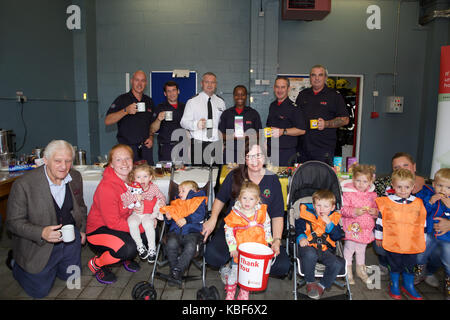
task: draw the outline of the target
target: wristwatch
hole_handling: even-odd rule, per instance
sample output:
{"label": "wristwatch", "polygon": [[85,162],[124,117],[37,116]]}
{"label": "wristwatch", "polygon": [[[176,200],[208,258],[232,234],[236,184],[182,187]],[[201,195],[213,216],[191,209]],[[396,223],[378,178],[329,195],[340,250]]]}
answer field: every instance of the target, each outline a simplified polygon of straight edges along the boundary
{"label": "wristwatch", "polygon": [[284,129],[283,131],[283,135],[287,135],[287,129]]}

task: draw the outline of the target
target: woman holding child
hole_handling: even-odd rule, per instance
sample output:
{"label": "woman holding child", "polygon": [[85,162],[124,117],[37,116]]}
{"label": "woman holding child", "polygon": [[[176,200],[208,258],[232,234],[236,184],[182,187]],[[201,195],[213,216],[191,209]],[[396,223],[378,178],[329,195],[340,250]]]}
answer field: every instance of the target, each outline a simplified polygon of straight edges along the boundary
{"label": "woman holding child", "polygon": [[[108,165],[104,171],[103,176],[95,192],[92,205],[87,220],[86,232],[88,245],[97,255],[92,258],[88,264],[89,268],[100,283],[107,284],[113,283],[117,280],[116,277],[107,266],[120,262],[122,262],[126,270],[130,272],[136,272],[140,269],[139,264],[132,260],[137,256],[136,245],[131,236],[127,220],[132,210],[123,206],[121,199],[121,195],[127,192],[127,184],[129,174],[133,168],[133,151],[128,145],[118,144],[111,149],[108,156]],[[138,209],[134,209],[136,212],[145,210],[143,205]],[[143,232],[143,228],[139,231]]]}
{"label": "woman holding child", "polygon": [[[277,258],[270,271],[270,275],[281,276],[286,275],[290,266],[290,262],[285,250],[281,250],[281,240],[284,224],[284,205],[281,187],[278,176],[264,168],[265,157],[264,152],[261,146],[257,144],[250,144],[246,142],[245,149],[245,164],[241,165],[228,174],[223,183],[213,203],[211,216],[203,225],[203,233],[205,241],[215,228],[221,211],[229,203],[224,213],[228,214],[238,198],[241,186],[247,180],[252,182],[259,186],[261,193],[261,199],[262,203],[266,204],[268,213],[271,219],[273,241],[271,246]],[[205,254],[206,262],[210,265],[216,267],[223,267],[230,259],[230,253],[225,239],[224,222],[222,221],[209,242],[208,242]]]}

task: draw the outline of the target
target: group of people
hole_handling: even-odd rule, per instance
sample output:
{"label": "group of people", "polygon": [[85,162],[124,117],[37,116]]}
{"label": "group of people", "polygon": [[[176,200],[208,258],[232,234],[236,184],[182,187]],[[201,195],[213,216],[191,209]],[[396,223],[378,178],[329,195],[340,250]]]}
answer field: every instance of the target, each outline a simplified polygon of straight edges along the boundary
{"label": "group of people", "polygon": [[[325,289],[331,286],[338,274],[344,274],[346,265],[349,284],[355,284],[352,265],[354,254],[356,262],[356,274],[370,289],[374,288],[373,279],[369,279],[365,263],[366,246],[372,242],[378,255],[380,271],[390,277],[389,294],[395,300],[402,300],[401,291],[411,299],[420,301],[424,298],[415,290],[415,285],[424,280],[432,286],[439,287],[439,282],[432,274],[442,265],[445,271],[444,287],[446,299],[450,299],[450,211],[450,168],[443,168],[437,171],[431,185],[427,185],[422,177],[415,175],[415,163],[410,155],[402,152],[394,155],[392,160],[393,174],[384,178],[375,179],[375,167],[371,165],[357,164],[352,166],[352,179],[342,181],[342,207],[340,212],[335,211],[337,199],[331,190],[319,190],[312,195],[312,204],[300,204],[300,217],[295,224],[299,256],[301,257],[301,268],[305,275],[308,296],[313,299],[320,299]],[[317,283],[314,275],[317,261],[325,265],[324,277]],[[336,256],[336,240],[344,240],[343,258]]]}
{"label": "group of people", "polygon": [[[295,102],[289,99],[290,82],[287,77],[279,76],[274,81],[274,94],[277,99],[270,104],[266,125],[269,133],[264,136],[262,123],[258,111],[247,105],[248,92],[244,85],[237,85],[233,91],[234,106],[226,109],[224,100],[216,94],[217,78],[213,72],[206,72],[201,79],[201,92],[184,103],[178,100],[180,90],[176,81],[168,81],[163,88],[166,101],[154,107],[152,99],[144,93],[147,83],[146,74],[142,71],[137,71],[132,75],[130,91],[117,97],[108,110],[104,125],[117,124],[117,142],[131,146],[134,154],[134,161],[146,160],[148,164],[154,164],[153,153],[153,136],[157,133],[158,153],[158,161],[172,161],[176,158],[183,159],[185,163],[202,164],[233,162],[243,163],[243,142],[246,136],[268,137],[269,156],[282,167],[299,161],[316,160],[332,163],[336,145],[336,129],[349,123],[349,115],[342,95],[334,89],[327,87],[326,83],[328,75],[326,68],[321,65],[314,65],[310,73],[311,87],[300,92]],[[137,104],[144,104],[145,108],[139,109]],[[181,148],[174,148],[178,143]]]}
{"label": "group of people", "polygon": [[[7,262],[15,278],[30,296],[40,298],[47,296],[56,277],[66,280],[72,275],[74,266],[81,269],[81,246],[87,243],[94,254],[87,265],[97,280],[105,285],[118,280],[110,266],[120,264],[129,272],[137,272],[141,268],[135,257],[153,264],[156,257],[155,229],[159,220],[167,224],[166,252],[170,267],[169,285],[179,284],[200,242],[206,242],[205,259],[207,264],[219,270],[226,289],[226,299],[234,300],[237,289],[237,249],[240,244],[251,241],[270,246],[277,258],[269,271],[272,276],[286,277],[291,267],[291,260],[282,244],[285,214],[282,190],[278,176],[265,167],[270,146],[278,137],[280,164],[287,163],[299,149],[303,161],[314,159],[330,164],[333,158],[337,128],[349,122],[342,96],[325,86],[327,71],[322,65],[311,68],[311,88],[301,92],[295,103],[288,99],[289,79],[282,77],[276,79],[274,89],[276,100],[270,105],[267,126],[271,128],[272,141],[267,145],[246,137],[245,131],[262,127],[258,112],[246,105],[247,91],[243,85],[234,89],[235,106],[226,110],[224,101],[215,94],[216,76],[210,72],[202,76],[202,92],[184,104],[178,101],[179,88],[175,82],[166,83],[163,90],[168,100],[155,108],[150,98],[143,93],[147,82],[145,73],[137,71],[131,79],[132,90],[113,101],[105,120],[106,124],[118,123],[118,144],[109,150],[107,167],[95,192],[89,215],[83,200],[82,179],[80,173],[72,168],[74,149],[67,141],[58,140],[51,141],[44,150],[44,165],[24,175],[13,184],[7,206],[7,226],[13,237],[12,253]],[[408,154],[400,153],[392,158],[393,175],[387,178],[375,180],[375,167],[366,165],[354,165],[352,180],[342,182],[343,206],[341,212],[335,210],[336,196],[328,190],[320,190],[314,194],[312,205],[302,205],[296,227],[298,249],[307,284],[307,294],[317,300],[332,283],[347,261],[349,280],[353,284],[352,257],[356,252],[356,274],[367,283],[364,256],[367,244],[372,243],[380,259],[380,267],[391,275],[390,295],[398,300],[401,289],[414,299],[421,299],[413,285],[421,281],[433,283],[433,274],[442,263],[445,267],[447,297],[450,286],[448,249],[450,178],[448,169],[440,169],[431,186],[415,173],[415,163]],[[152,154],[153,136],[158,131],[159,160],[171,160],[173,151],[179,140],[172,141],[173,132],[180,128],[189,134],[190,156],[195,158],[195,149],[205,150],[216,141],[243,139],[244,152],[233,151],[234,157],[242,157],[243,161],[225,177],[212,203],[211,216],[207,216],[207,196],[195,181],[185,181],[179,185],[177,199],[167,199],[152,181],[155,177]],[[63,242],[61,226],[75,225],[75,240]],[[325,275],[319,283],[314,279],[314,267],[318,260],[326,265]],[[336,241],[342,239],[342,230],[345,235],[344,259],[333,254]],[[248,300],[249,292],[242,287],[236,299]],[[144,111],[138,111],[138,103],[145,103]],[[316,120],[314,128],[305,124],[310,120]],[[234,132],[230,138],[227,133],[227,128]],[[169,110],[173,117],[165,116]]]}

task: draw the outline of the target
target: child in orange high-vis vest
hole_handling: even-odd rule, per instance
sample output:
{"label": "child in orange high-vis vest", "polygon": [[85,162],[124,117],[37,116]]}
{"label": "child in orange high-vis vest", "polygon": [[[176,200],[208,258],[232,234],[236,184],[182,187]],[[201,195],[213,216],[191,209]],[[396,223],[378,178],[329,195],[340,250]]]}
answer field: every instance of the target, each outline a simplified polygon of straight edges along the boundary
{"label": "child in orange high-vis vest", "polygon": [[[375,233],[375,237],[378,245],[383,247],[386,252],[386,256],[390,273],[390,281],[389,294],[393,299],[401,300],[401,291],[414,300],[421,300],[423,299],[414,288],[414,269],[416,262],[417,254],[424,252],[425,248],[425,240],[426,210],[421,199],[411,195],[415,181],[415,177],[413,173],[406,169],[398,169],[393,172],[392,177],[392,185],[395,191],[395,195],[377,198],[376,202],[380,212],[376,222]],[[402,284],[400,287],[400,272],[402,275]]]}
{"label": "child in orange high-vis vest", "polygon": [[[343,232],[339,223],[341,216],[339,212],[335,211],[336,198],[332,191],[326,190],[318,190],[312,194],[312,204],[300,204],[300,218],[295,221],[295,228],[297,237],[296,241],[298,245],[298,252],[301,259],[301,269],[305,277],[306,283],[307,295],[312,299],[320,299],[325,289],[330,288],[334,282],[338,274],[345,272],[345,259],[336,255],[336,241],[343,237]],[[317,283],[315,277],[315,269],[317,261],[326,266],[322,279]]]}
{"label": "child in orange high-vis vest", "polygon": [[[232,259],[231,266],[231,272],[227,275],[226,296],[226,300],[234,300],[236,290],[237,274],[237,265],[238,253],[237,249],[240,244],[248,242],[255,242],[267,245],[272,242],[270,218],[267,212],[267,205],[261,204],[260,197],[260,189],[255,183],[247,181],[242,185],[238,199],[230,212],[225,218],[225,237]],[[241,287],[237,300],[249,300],[249,292]]]}

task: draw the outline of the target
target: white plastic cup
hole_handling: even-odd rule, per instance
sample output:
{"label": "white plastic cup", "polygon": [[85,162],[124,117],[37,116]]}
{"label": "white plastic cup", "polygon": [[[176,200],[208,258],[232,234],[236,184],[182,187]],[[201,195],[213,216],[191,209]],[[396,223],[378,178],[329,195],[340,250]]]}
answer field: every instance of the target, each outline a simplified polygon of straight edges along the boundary
{"label": "white plastic cup", "polygon": [[209,128],[213,128],[213,120],[211,119],[207,119],[206,122],[206,128],[211,129]]}

